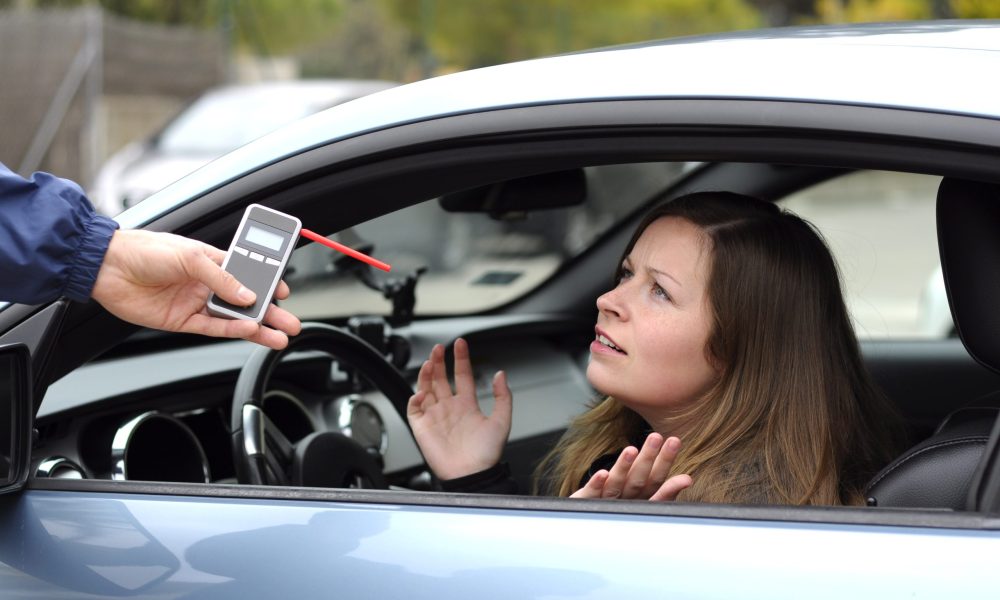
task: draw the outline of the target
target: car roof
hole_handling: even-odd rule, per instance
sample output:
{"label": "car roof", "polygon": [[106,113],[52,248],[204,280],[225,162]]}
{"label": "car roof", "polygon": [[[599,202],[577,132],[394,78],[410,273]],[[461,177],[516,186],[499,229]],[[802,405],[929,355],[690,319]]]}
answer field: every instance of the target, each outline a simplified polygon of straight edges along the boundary
{"label": "car roof", "polygon": [[347,79],[305,79],[301,80],[271,81],[218,86],[207,91],[195,102],[243,103],[264,100],[274,100],[285,99],[291,102],[303,103],[308,102],[327,102],[332,103],[400,85],[396,82],[377,80]]}
{"label": "car roof", "polygon": [[1000,70],[1000,22],[971,20],[768,29],[666,40],[530,60],[446,75],[378,92],[302,119],[214,161],[117,217],[124,227],[140,226],[186,201],[260,167],[313,148],[370,131],[452,115],[523,106],[576,102],[657,98],[777,100],[872,106],[969,115],[1000,119],[994,74]]}

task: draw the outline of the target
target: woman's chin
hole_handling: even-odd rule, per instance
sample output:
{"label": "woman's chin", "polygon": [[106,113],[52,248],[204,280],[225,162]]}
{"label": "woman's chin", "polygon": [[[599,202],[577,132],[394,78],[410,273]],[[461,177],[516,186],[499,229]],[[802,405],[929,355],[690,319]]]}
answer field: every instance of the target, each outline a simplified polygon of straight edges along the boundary
{"label": "woman's chin", "polygon": [[592,360],[588,363],[585,373],[585,376],[590,385],[596,389],[598,389],[598,385],[600,380],[596,373],[597,367]]}
{"label": "woman's chin", "polygon": [[603,371],[600,367],[596,366],[591,363],[588,367],[586,373],[586,377],[591,387],[595,390],[602,396],[614,396],[614,385],[610,382],[611,378],[609,374]]}

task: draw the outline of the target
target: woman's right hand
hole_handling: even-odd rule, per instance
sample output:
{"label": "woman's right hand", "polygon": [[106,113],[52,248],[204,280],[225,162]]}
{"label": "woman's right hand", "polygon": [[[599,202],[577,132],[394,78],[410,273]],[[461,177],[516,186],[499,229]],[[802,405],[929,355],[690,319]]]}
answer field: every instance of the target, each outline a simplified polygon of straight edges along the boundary
{"label": "woman's right hand", "polygon": [[424,362],[418,375],[417,391],[408,401],[407,416],[419,448],[432,471],[440,479],[446,480],[465,476],[490,468],[498,463],[511,428],[512,396],[503,371],[499,371],[493,378],[494,409],[488,417],[479,408],[467,343],[459,337],[454,344],[454,361],[455,387],[453,391],[447,377],[444,359],[444,345],[435,345],[428,360]]}

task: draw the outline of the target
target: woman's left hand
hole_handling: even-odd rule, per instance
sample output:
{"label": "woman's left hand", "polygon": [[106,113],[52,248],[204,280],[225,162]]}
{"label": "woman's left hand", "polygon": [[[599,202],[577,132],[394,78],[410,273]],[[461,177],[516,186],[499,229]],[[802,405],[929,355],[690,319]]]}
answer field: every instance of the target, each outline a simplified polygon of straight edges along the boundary
{"label": "woman's left hand", "polygon": [[577,498],[634,499],[647,499],[653,501],[674,501],[678,494],[693,483],[691,477],[686,474],[676,475],[668,478],[669,471],[681,447],[680,439],[672,436],[666,440],[659,434],[654,432],[648,436],[640,451],[632,445],[624,449],[610,471],[603,469],[594,474],[584,486],[569,497]]}

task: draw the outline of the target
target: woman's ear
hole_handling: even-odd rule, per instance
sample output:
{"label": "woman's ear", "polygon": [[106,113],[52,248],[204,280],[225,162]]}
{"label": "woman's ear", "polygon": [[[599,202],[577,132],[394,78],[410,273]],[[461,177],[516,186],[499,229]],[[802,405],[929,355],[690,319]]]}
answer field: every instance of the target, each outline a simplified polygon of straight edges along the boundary
{"label": "woman's ear", "polygon": [[717,376],[721,379],[725,371],[725,363],[712,352],[710,348],[706,347],[706,358],[709,365],[715,372]]}
{"label": "woman's ear", "polygon": [[714,361],[710,363],[719,379],[721,379],[725,371],[725,365],[719,361]]}

